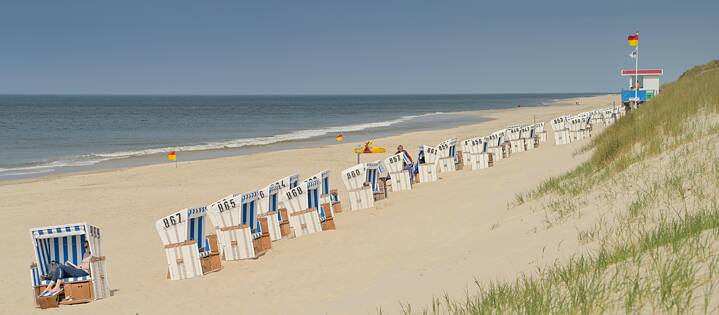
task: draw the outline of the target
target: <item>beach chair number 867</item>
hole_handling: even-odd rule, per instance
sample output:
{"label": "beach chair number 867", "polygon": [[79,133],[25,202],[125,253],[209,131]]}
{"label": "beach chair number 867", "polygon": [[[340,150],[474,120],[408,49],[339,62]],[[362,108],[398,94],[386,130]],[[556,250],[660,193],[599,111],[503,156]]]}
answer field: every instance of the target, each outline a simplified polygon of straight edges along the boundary
{"label": "beach chair number 867", "polygon": [[179,223],[181,223],[181,215],[180,213],[176,213],[175,215],[170,216],[163,219],[163,221],[165,228],[170,228],[168,227],[173,226]]}

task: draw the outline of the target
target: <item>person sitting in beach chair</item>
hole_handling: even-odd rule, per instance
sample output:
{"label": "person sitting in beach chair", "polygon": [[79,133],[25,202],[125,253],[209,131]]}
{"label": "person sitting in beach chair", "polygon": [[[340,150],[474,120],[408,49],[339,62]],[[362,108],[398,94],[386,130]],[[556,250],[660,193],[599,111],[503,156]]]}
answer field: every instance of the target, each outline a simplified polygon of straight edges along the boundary
{"label": "person sitting in beach chair", "polygon": [[403,145],[398,145],[397,150],[395,154],[398,154],[403,153],[405,156],[405,162],[403,162],[404,170],[408,170],[410,175],[410,182],[414,182],[414,178],[416,171],[415,172],[414,162],[412,158],[408,152],[404,149]]}
{"label": "person sitting in beach chair", "polygon": [[31,238],[33,242],[35,258],[30,267],[31,280],[35,301],[40,308],[57,307],[58,304],[68,304],[85,303],[110,296],[110,288],[106,270],[106,261],[102,247],[102,233],[98,227],[85,223],[77,223],[54,226],[39,227],[30,229]]}
{"label": "person sitting in beach chair", "polygon": [[40,296],[51,296],[59,293],[62,291],[63,279],[68,278],[72,278],[85,277],[90,275],[90,261],[91,257],[88,240],[87,239],[84,243],[85,252],[83,256],[81,265],[77,266],[68,261],[64,264],[58,264],[56,268],[49,273],[47,277],[50,282]]}

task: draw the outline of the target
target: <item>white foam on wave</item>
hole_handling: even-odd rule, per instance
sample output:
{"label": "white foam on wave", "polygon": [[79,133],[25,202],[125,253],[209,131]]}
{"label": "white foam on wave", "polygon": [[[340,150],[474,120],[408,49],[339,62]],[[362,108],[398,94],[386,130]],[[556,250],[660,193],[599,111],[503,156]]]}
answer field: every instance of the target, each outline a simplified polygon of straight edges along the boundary
{"label": "white foam on wave", "polygon": [[127,151],[88,154],[74,157],[68,159],[11,168],[0,168],[0,176],[12,176],[51,172],[56,168],[90,166],[105,161],[125,158],[146,156],[166,153],[173,150],[181,152],[239,148],[264,145],[315,138],[334,133],[354,132],[377,128],[387,127],[412,120],[417,118],[445,114],[441,112],[435,112],[426,114],[405,116],[392,120],[343,126],[333,126],[324,128],[293,131],[289,133],[262,137],[244,138],[225,141],[211,142],[202,144],[155,148]]}

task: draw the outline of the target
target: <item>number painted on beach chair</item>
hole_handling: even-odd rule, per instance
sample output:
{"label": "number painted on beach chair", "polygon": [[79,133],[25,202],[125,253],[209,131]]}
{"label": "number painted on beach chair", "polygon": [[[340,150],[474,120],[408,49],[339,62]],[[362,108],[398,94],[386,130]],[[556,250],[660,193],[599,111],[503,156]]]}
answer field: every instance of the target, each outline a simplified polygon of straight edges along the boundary
{"label": "number painted on beach chair", "polygon": [[162,219],[162,221],[166,229],[176,225],[183,222],[181,212],[179,212]]}

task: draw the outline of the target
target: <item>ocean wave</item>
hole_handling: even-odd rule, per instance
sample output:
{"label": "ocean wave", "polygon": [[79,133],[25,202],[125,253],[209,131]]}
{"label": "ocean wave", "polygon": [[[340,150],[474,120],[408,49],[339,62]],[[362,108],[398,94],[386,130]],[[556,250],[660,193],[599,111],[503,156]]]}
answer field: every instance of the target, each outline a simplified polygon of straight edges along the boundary
{"label": "ocean wave", "polygon": [[90,166],[104,161],[127,158],[161,154],[171,151],[183,152],[241,148],[245,147],[267,145],[278,143],[310,139],[336,133],[357,132],[377,128],[387,127],[412,120],[418,118],[444,114],[444,111],[424,114],[404,116],[396,119],[378,122],[366,123],[344,126],[333,126],[317,129],[298,130],[289,133],[270,136],[234,139],[225,141],[209,142],[204,144],[172,146],[137,150],[87,154],[49,162],[39,162],[35,164],[8,168],[0,168],[0,176],[24,175],[17,172],[31,172],[35,173],[52,172],[56,168]]}

